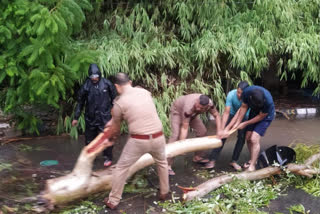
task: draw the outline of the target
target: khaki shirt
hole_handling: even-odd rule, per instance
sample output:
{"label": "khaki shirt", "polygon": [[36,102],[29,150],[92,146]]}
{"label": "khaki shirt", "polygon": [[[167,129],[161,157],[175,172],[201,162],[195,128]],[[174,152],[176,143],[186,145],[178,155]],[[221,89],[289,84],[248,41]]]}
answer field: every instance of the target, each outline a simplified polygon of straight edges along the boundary
{"label": "khaki shirt", "polygon": [[119,97],[115,99],[113,109],[112,108],[113,114],[112,116],[115,121],[119,122],[125,119],[128,124],[130,134],[139,134],[144,135],[153,134],[163,130],[162,124],[158,116],[155,105],[150,92],[142,88],[133,87],[131,88],[127,88]]}
{"label": "khaki shirt", "polygon": [[[196,117],[199,113],[195,112],[194,110],[194,106],[197,101],[198,101],[201,94],[195,93],[193,94],[191,94],[179,97],[174,103],[175,110],[179,113],[183,121],[188,122]],[[207,112],[212,109],[214,109],[215,112],[216,110],[215,106],[213,103],[211,99],[210,98],[209,103],[205,112]]]}

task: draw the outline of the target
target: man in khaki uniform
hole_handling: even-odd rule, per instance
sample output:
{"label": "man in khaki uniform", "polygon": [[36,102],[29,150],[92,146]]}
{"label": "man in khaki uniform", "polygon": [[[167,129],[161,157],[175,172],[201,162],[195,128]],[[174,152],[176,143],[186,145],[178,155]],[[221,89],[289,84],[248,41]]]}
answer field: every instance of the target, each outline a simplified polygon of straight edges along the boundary
{"label": "man in khaki uniform", "polygon": [[[171,128],[172,132],[168,142],[169,144],[178,140],[183,140],[187,138],[189,126],[195,130],[197,137],[202,137],[206,135],[207,131],[206,127],[200,119],[199,114],[203,113],[208,112],[215,118],[218,135],[221,131],[221,121],[219,113],[216,109],[212,101],[208,96],[195,93],[179,97],[177,100],[175,100],[171,107],[170,116]],[[202,152],[195,152],[193,159],[194,162],[199,163],[205,163],[209,161],[201,156]],[[175,175],[175,172],[172,170],[173,158],[168,158],[169,169],[169,175]]]}
{"label": "man in khaki uniform", "polygon": [[107,127],[106,132],[109,132],[111,137],[119,133],[121,121],[125,119],[128,124],[129,130],[129,138],[116,165],[116,167],[113,173],[112,189],[109,195],[105,200],[106,205],[111,209],[115,209],[119,203],[128,174],[129,167],[133,164],[145,153],[150,153],[156,162],[160,184],[160,191],[159,198],[163,200],[167,197],[169,191],[168,168],[165,151],[166,142],[162,131],[163,129],[162,124],[159,118],[150,92],[142,88],[132,87],[131,82],[126,74],[122,73],[117,73],[115,80],[115,85],[117,90],[120,95],[114,102],[114,105],[112,111],[112,120],[105,126]]}

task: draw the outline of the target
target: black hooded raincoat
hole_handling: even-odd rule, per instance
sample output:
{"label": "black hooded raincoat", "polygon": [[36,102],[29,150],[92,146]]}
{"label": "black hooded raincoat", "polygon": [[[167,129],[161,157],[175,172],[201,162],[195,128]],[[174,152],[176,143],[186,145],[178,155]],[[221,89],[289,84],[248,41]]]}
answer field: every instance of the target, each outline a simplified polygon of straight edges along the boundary
{"label": "black hooded raincoat", "polygon": [[74,119],[78,119],[85,104],[85,118],[86,126],[104,126],[111,118],[111,110],[113,105],[113,101],[117,94],[115,87],[110,81],[106,79],[101,77],[101,72],[96,64],[91,64],[88,71],[89,77],[93,74],[99,75],[99,80],[97,83],[93,83],[88,77],[85,82],[82,86],[79,92],[78,97],[78,103],[75,111],[75,115]]}

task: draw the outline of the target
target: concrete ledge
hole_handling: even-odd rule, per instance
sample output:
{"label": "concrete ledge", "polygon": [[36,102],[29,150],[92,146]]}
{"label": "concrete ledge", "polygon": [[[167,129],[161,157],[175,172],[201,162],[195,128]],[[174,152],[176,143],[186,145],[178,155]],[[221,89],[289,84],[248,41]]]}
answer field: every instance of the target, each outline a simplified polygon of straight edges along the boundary
{"label": "concrete ledge", "polygon": [[280,109],[276,109],[276,117],[280,117],[278,116],[281,115],[287,118],[289,117],[292,118],[292,117],[299,118],[312,118],[317,116],[320,115],[320,107],[307,107],[305,108],[298,108]]}

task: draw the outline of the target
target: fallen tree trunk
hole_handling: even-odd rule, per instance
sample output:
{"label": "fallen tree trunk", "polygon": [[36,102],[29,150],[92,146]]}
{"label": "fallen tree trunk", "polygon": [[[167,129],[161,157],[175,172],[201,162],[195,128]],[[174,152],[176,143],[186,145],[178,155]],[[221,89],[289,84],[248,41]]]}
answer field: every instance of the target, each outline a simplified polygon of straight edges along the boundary
{"label": "fallen tree trunk", "polygon": [[[229,174],[214,178],[207,181],[194,188],[181,188],[184,192],[183,196],[183,200],[188,201],[192,200],[196,198],[200,198],[206,195],[212,191],[220,187],[225,184],[230,183],[234,178],[242,180],[257,180],[269,177],[273,175],[282,173],[282,168],[275,166],[272,166],[265,168],[251,172],[243,172],[236,174]],[[304,164],[289,164],[286,166],[286,170],[291,172],[295,174],[304,176],[311,177],[315,174],[320,174],[320,170],[311,166],[316,161],[320,159],[320,153],[312,156],[306,160]]]}
{"label": "fallen tree trunk", "polygon": [[[102,133],[93,141],[82,150],[80,155],[73,170],[70,174],[58,178],[47,180],[45,189],[40,196],[40,200],[45,201],[49,208],[53,208],[56,205],[65,204],[72,201],[89,196],[91,194],[111,189],[112,183],[112,174],[113,166],[107,169],[94,172],[92,170],[94,158],[106,147],[102,142],[108,137]],[[190,152],[205,150],[219,147],[222,145],[220,140],[214,136],[207,136],[209,137],[195,138],[178,141],[174,143],[166,145],[166,154],[168,158]],[[129,168],[129,177],[131,176],[139,170],[154,163],[153,157],[149,154],[145,154],[134,164]]]}

